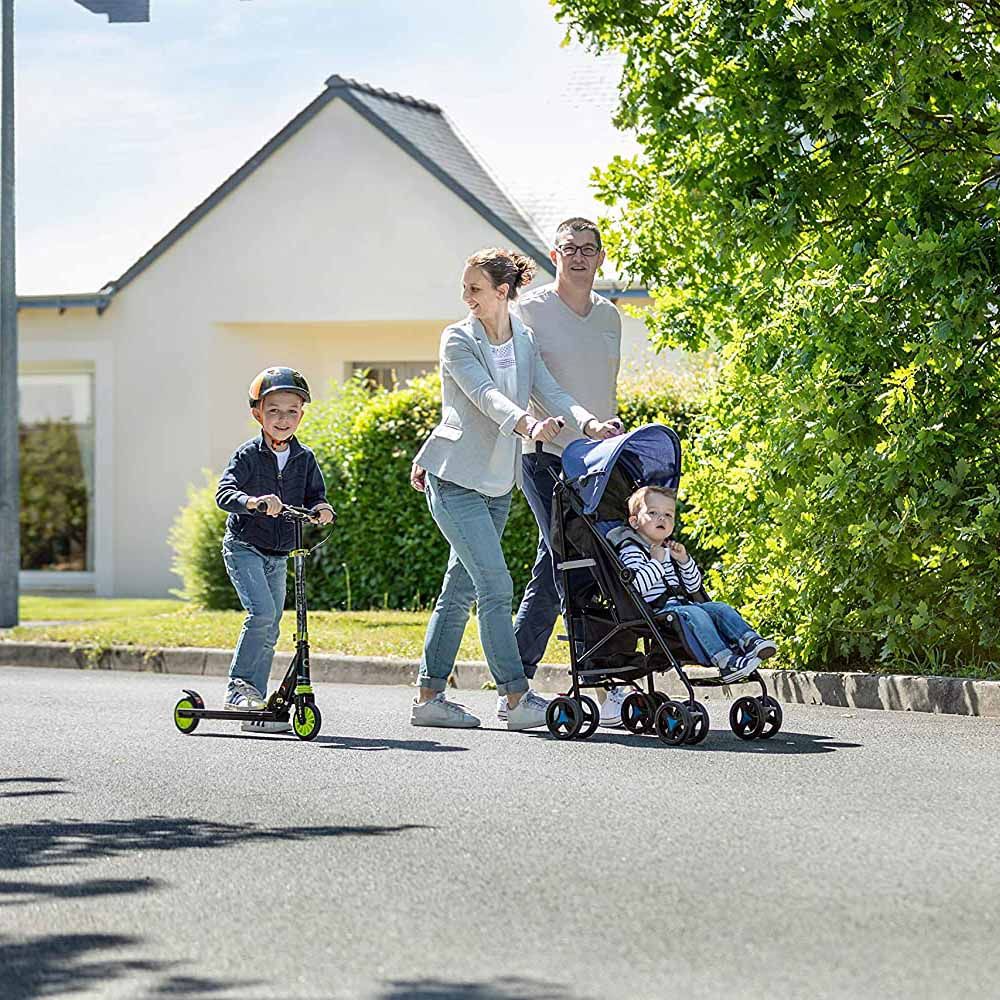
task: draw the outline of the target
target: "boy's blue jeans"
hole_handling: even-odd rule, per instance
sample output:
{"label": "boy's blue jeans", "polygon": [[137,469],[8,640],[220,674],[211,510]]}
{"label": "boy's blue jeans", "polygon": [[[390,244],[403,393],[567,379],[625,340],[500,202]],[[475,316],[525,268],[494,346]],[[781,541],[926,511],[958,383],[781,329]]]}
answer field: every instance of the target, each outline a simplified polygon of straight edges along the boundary
{"label": "boy's blue jeans", "polygon": [[419,685],[438,692],[444,691],[455,662],[473,601],[477,602],[479,633],[486,659],[500,694],[526,691],[529,685],[519,656],[511,619],[513,587],[501,546],[501,538],[509,512],[511,492],[499,497],[490,497],[427,473],[425,483],[425,496],[432,516],[451,548],[442,588],[429,621],[419,673]]}
{"label": "boy's blue jeans", "polygon": [[285,599],[286,587],[287,559],[283,556],[269,556],[227,534],[223,540],[222,549],[225,567],[242,605],[247,612],[234,653],[229,673],[230,678],[240,678],[254,686],[262,695],[266,695],[268,682]]}
{"label": "boy's blue jeans", "polygon": [[756,631],[748,625],[736,610],[723,602],[687,603],[668,601],[656,616],[661,616],[668,610],[680,616],[701,645],[714,666],[722,666],[732,653],[741,653],[743,644],[749,639],[758,637]]}

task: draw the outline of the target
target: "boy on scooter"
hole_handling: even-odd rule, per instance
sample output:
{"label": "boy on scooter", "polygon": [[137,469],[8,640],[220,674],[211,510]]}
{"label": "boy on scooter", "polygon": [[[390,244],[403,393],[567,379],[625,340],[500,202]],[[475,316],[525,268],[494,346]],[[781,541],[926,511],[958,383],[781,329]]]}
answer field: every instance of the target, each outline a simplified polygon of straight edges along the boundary
{"label": "boy on scooter", "polygon": [[[318,524],[329,524],[334,518],[333,508],[326,502],[325,482],[313,452],[293,437],[311,397],[308,385],[301,373],[286,367],[270,367],[259,373],[249,385],[249,406],[254,417],[261,425],[261,435],[238,446],[220,479],[215,499],[220,508],[229,512],[222,548],[227,573],[247,614],[232,659],[224,709],[236,711],[256,711],[265,709],[267,687],[285,599],[287,558],[294,544],[293,526],[279,518],[283,505],[306,507],[315,513]],[[264,733],[291,731],[290,723],[265,720],[243,721],[242,731]],[[266,518],[255,511],[261,503],[266,504]]]}

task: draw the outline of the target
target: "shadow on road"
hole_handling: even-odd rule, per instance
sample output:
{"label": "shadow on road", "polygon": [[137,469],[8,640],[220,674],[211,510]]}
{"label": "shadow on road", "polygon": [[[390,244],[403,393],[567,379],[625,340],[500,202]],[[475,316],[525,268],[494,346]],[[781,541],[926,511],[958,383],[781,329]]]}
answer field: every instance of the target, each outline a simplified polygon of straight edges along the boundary
{"label": "shadow on road", "polygon": [[[330,736],[320,735],[311,742],[315,745],[321,745],[333,749],[378,750],[401,750],[415,752],[445,752],[468,751],[468,747],[446,745],[433,740],[403,740]],[[297,737],[277,735],[261,735],[250,733],[224,733],[210,732],[194,734],[194,738],[211,738],[257,740],[269,742],[301,743]]]}
{"label": "shadow on road", "polygon": [[538,981],[521,978],[506,978],[489,982],[449,982],[437,979],[428,979],[390,982],[378,996],[378,1000],[585,1000],[583,994],[569,992],[562,987]]}
{"label": "shadow on road", "polygon": [[[67,790],[47,788],[28,789],[11,791],[0,791],[0,799],[5,799],[44,796],[51,796],[68,794]],[[10,777],[0,778],[0,785],[45,784],[56,784],[64,782],[64,778],[34,776],[29,777]]]}
{"label": "shadow on road", "polygon": [[19,871],[30,868],[70,865],[96,859],[120,857],[135,852],[220,848],[260,841],[307,841],[343,837],[384,836],[424,827],[413,824],[390,826],[352,826],[342,825],[275,827],[262,827],[255,824],[228,824],[188,817],[153,816],[149,817],[99,822],[85,822],[77,820],[41,820],[20,824],[0,826],[0,870]]}
{"label": "shadow on road", "polygon": [[[694,753],[743,753],[765,755],[795,755],[829,753],[842,749],[862,748],[864,744],[836,741],[831,737],[809,734],[782,731],[770,739],[745,741],[728,732],[712,732],[700,745],[669,746],[653,735],[635,735],[628,733],[616,733],[598,732],[584,742],[592,744],[617,744],[669,752],[688,751]],[[527,733],[530,737],[555,740],[546,730]]]}
{"label": "shadow on road", "polygon": [[78,883],[60,884],[20,881],[21,882],[0,881],[0,906],[16,906],[48,900],[77,899],[151,891],[161,888],[164,884],[159,880],[147,878],[143,879],[121,880],[107,879],[91,880]]}
{"label": "shadow on road", "polygon": [[[116,956],[124,949],[141,943],[140,939],[119,935],[96,934],[92,935],[50,935],[19,941],[0,937],[0,980],[3,984],[3,1000],[29,1000],[37,997],[79,992],[89,988],[101,988],[126,975],[143,974],[167,974],[177,963],[115,957],[101,957],[91,953],[110,952]],[[170,974],[146,995],[171,995],[194,996],[248,989],[254,982],[223,982],[201,978]]]}

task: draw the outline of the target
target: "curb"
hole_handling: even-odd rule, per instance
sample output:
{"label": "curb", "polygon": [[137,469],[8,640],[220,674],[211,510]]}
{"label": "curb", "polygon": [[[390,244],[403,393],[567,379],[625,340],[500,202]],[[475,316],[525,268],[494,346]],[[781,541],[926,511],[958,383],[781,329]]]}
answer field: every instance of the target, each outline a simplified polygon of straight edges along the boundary
{"label": "curb", "polygon": [[[849,708],[918,712],[1000,718],[1000,681],[939,677],[765,670],[760,671],[773,694],[782,702]],[[129,671],[219,677],[227,676],[232,654],[230,650],[191,648],[150,649],[116,646],[95,655],[93,651],[67,644],[0,641],[0,662],[10,666]],[[386,657],[359,657],[314,653],[310,658],[313,680],[323,683],[413,685],[417,679],[418,661]],[[484,662],[459,660],[452,674],[457,688],[476,689],[493,680]],[[540,667],[533,683],[540,691],[553,693],[566,688],[567,667],[547,665]],[[728,687],[699,689],[699,700],[729,700],[735,696]],[[675,696],[684,690],[676,676],[666,674],[660,687]],[[275,664],[283,670],[289,654],[279,654]]]}

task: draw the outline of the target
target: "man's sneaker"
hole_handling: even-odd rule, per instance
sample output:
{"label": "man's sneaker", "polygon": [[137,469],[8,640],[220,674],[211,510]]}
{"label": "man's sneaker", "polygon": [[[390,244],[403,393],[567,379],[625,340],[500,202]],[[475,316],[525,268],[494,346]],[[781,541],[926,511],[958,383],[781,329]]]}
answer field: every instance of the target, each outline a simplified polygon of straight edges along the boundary
{"label": "man's sneaker", "polygon": [[758,636],[754,636],[744,643],[744,652],[749,655],[754,656],[761,660],[769,658],[773,656],[777,653],[777,646],[773,640]]}
{"label": "man's sneaker", "polygon": [[507,717],[507,727],[509,731],[521,731],[540,727],[546,725],[546,712],[549,702],[529,689],[522,696],[516,706],[508,708]]}
{"label": "man's sneaker", "polygon": [[600,727],[614,728],[623,726],[621,715],[622,704],[630,692],[630,689],[623,687],[612,687],[608,692],[605,700],[600,709],[599,722]]}
{"label": "man's sneaker", "polygon": [[247,720],[242,723],[241,727],[241,731],[262,734],[275,734],[292,732],[292,725],[288,722],[283,722],[275,720]]}
{"label": "man's sneaker", "polygon": [[746,655],[739,656],[734,653],[720,669],[720,676],[725,683],[734,683],[744,679],[760,667],[761,661],[756,656]]}
{"label": "man's sneaker", "polygon": [[449,728],[474,728],[480,726],[480,720],[459,704],[447,701],[443,692],[439,692],[435,697],[426,702],[412,701],[410,725]]}
{"label": "man's sneaker", "polygon": [[508,710],[509,708],[507,696],[503,694],[498,696],[497,709],[497,718],[499,722],[506,723],[508,718]]}
{"label": "man's sneaker", "polygon": [[259,691],[251,684],[241,678],[235,678],[230,680],[224,706],[224,710],[241,711],[260,711],[265,709],[266,701]]}

